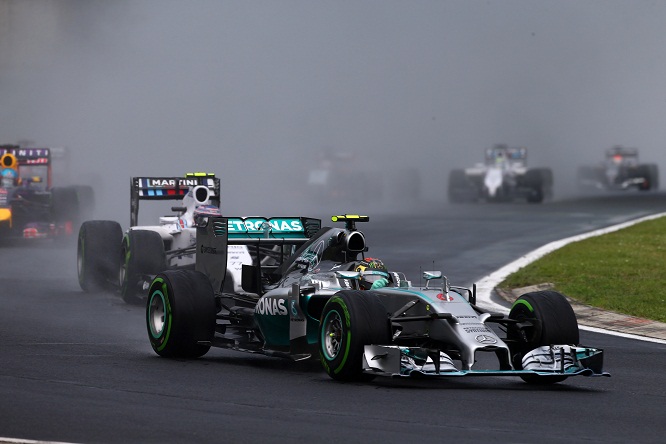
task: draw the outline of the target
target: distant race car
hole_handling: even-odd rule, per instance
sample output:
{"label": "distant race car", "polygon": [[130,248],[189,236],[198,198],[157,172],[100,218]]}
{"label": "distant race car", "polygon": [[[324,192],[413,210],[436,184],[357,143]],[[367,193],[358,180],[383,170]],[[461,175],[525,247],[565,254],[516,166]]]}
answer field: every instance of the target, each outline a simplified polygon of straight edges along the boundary
{"label": "distant race car", "polygon": [[466,169],[455,169],[450,172],[448,186],[448,193],[449,201],[453,203],[471,202],[481,200],[500,202],[518,199],[524,199],[531,203],[540,203],[546,198],[552,197],[553,179],[552,169],[546,168],[527,168],[526,164],[527,154],[527,149],[523,147],[510,147],[500,144],[486,150],[485,155],[485,162]]}
{"label": "distant race car", "polygon": [[[184,177],[135,177],[131,179],[130,206],[130,227],[124,233],[119,222],[107,220],[91,220],[83,223],[79,231],[77,254],[77,265],[79,284],[84,291],[110,290],[119,289],[122,297],[128,303],[142,302],[148,284],[157,273],[165,269],[194,267],[195,231],[196,218],[220,214],[220,181],[214,174],[202,173],[189,173]],[[141,200],[182,200],[181,205],[170,207],[176,214],[160,217],[158,226],[138,226],[139,204]],[[252,261],[240,252],[235,262]]]}
{"label": "distant race car", "polygon": [[83,185],[73,186],[54,186],[53,181],[52,160],[53,150],[49,148],[25,148],[15,145],[2,145],[0,149],[0,238],[8,237],[29,239],[58,238],[65,238],[73,235],[84,214],[94,206],[94,195],[92,187]]}
{"label": "distant race car", "polygon": [[577,176],[580,189],[624,190],[633,189],[644,191],[659,189],[659,176],[657,164],[643,164],[639,163],[638,149],[616,146],[606,150],[604,161],[596,166],[582,166],[578,168]]}
{"label": "distant race car", "polygon": [[[423,272],[424,285],[414,286],[403,273],[387,270],[379,260],[364,256],[368,249],[364,234],[356,228],[356,223],[369,221],[368,216],[344,215],[332,217],[333,222],[345,222],[345,227],[321,227],[321,220],[305,217],[283,218],[251,218],[211,217],[201,220],[197,228],[196,266],[194,270],[167,270],[157,275],[150,285],[146,310],[148,338],[153,349],[160,356],[170,358],[195,358],[206,354],[212,346],[297,360],[318,356],[329,377],[343,381],[369,380],[376,376],[407,377],[515,376],[534,384],[555,383],[572,376],[610,376],[603,369],[603,350],[579,345],[579,330],[575,315],[565,296],[552,290],[524,294],[514,304],[508,316],[487,312],[476,306],[476,289],[453,286],[439,271]],[[242,267],[242,291],[224,291],[229,249],[233,245],[245,245],[252,253],[253,263]],[[486,353],[495,364],[481,366],[476,359]],[[494,324],[506,334],[500,337],[488,324]]]}
{"label": "distant race car", "polygon": [[[404,202],[418,202],[421,198],[421,179],[418,169],[404,165],[397,161],[393,162],[388,165],[382,164],[379,159],[390,159],[390,156],[377,157],[365,152],[341,152],[333,150],[327,150],[320,153],[312,168],[308,171],[306,186],[307,198],[314,202],[327,205],[331,203],[340,204],[360,204],[367,205],[375,203],[381,206],[387,203]],[[299,188],[304,187],[299,183]]]}

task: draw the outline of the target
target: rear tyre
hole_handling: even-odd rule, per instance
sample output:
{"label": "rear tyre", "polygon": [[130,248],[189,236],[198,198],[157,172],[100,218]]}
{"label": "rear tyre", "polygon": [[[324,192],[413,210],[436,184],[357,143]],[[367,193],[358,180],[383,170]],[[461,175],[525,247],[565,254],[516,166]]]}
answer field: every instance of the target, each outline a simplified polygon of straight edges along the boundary
{"label": "rear tyre", "polygon": [[329,376],[335,380],[344,381],[369,381],[375,377],[370,374],[363,373],[363,354],[365,345],[378,344],[388,344],[391,339],[391,331],[388,312],[378,296],[370,291],[338,291],[326,304],[322,313],[319,331],[319,351],[321,363]]}
{"label": "rear tyre", "polygon": [[148,336],[153,350],[162,357],[191,359],[200,357],[206,354],[210,348],[210,342],[214,335],[216,320],[216,309],[214,293],[209,280],[203,273],[192,270],[168,270],[157,275],[150,285],[146,310],[146,315]]}
{"label": "rear tyre", "polygon": [[111,290],[117,287],[117,277],[120,264],[118,260],[120,256],[122,237],[122,228],[117,222],[105,220],[84,221],[79,230],[77,248],[77,264],[78,280],[81,288],[86,292]]}
{"label": "rear tyre", "polygon": [[639,186],[639,189],[643,191],[655,190],[658,189],[659,182],[658,175],[658,167],[654,164],[645,164],[643,165],[639,165],[637,169],[637,176],[645,179],[645,182]]}
{"label": "rear tyre", "polygon": [[[564,295],[555,291],[538,291],[524,294],[515,301],[509,314],[509,318],[522,322],[529,321],[533,326],[520,329],[514,325],[509,326],[507,333],[508,342],[510,346],[514,368],[522,370],[522,359],[525,354],[538,347],[556,344],[578,345],[579,339],[579,332],[578,325],[574,311]],[[565,380],[568,376],[552,376],[524,375],[520,377],[526,382],[534,384],[552,384]]]}
{"label": "rear tyre", "polygon": [[143,281],[167,269],[164,244],[160,235],[156,232],[148,230],[129,230],[122,239],[122,248],[120,253],[121,263],[119,271],[119,280],[121,292],[121,296],[126,303],[133,304],[141,304],[146,296],[145,291],[140,287]]}
{"label": "rear tyre", "polygon": [[530,169],[525,174],[523,181],[524,185],[529,189],[529,193],[526,199],[528,203],[539,203],[543,202],[545,194],[545,190],[547,182],[547,178],[543,169]]}

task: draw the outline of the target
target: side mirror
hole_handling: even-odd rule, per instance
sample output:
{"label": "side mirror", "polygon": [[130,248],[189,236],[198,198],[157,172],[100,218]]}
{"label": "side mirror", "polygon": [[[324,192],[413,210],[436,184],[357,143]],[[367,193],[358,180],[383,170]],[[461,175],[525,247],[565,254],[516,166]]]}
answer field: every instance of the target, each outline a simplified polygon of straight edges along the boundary
{"label": "side mirror", "polygon": [[427,281],[435,279],[441,279],[442,277],[442,272],[440,271],[424,271],[423,274],[423,278]]}

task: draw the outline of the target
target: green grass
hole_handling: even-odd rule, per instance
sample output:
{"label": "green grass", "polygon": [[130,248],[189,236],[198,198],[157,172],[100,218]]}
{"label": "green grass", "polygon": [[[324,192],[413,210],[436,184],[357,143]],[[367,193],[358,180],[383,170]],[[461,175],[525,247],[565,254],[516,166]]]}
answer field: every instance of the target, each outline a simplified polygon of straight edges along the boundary
{"label": "green grass", "polygon": [[666,216],[635,225],[612,233],[575,242],[551,253],[511,275],[498,286],[503,289],[510,289],[545,283],[555,284],[555,290],[586,304],[652,320],[666,322]]}

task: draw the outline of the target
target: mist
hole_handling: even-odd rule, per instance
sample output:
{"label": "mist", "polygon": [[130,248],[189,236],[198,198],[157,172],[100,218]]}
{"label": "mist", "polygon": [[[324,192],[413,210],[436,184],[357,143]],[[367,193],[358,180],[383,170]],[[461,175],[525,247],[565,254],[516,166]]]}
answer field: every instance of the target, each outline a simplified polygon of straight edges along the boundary
{"label": "mist", "polygon": [[[215,172],[222,181],[222,212],[237,215],[308,215],[308,211],[366,211],[364,204],[307,200],[308,176],[323,149],[351,153],[360,171],[384,171],[391,175],[400,167],[417,169],[421,182],[421,202],[434,206],[445,206],[448,171],[482,161],[484,149],[500,142],[529,148],[528,165],[553,168],[556,199],[572,195],[576,166],[601,161],[605,149],[616,144],[639,147],[642,161],[665,166],[666,91],[666,2],[633,0],[394,1],[390,0],[304,1],[32,0],[0,0],[0,144],[24,141],[33,146],[68,146],[76,179],[96,186],[98,217],[127,222],[129,215],[129,181],[131,176],[180,176],[189,171]],[[391,202],[391,208],[407,208]]]}

